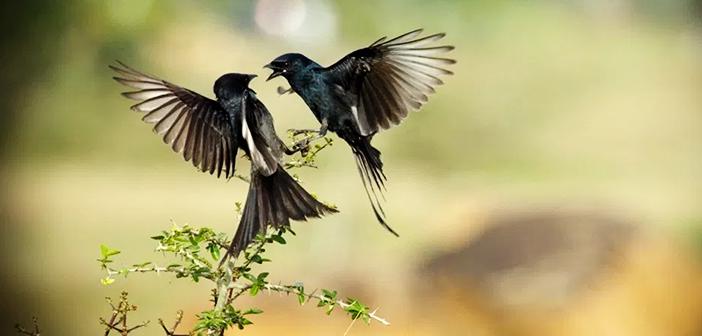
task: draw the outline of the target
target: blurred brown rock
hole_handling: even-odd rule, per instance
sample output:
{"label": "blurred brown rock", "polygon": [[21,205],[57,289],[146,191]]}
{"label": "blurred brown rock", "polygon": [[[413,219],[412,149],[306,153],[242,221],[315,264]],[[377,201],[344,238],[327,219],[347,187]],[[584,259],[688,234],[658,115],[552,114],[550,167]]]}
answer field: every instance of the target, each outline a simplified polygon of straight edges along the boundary
{"label": "blurred brown rock", "polygon": [[483,231],[452,252],[434,257],[422,267],[417,292],[429,293],[425,299],[436,309],[427,319],[444,319],[443,323],[427,322],[441,327],[441,334],[465,335],[699,335],[702,324],[702,294],[699,283],[701,270],[694,258],[680,246],[624,219],[592,211],[546,211],[521,212],[498,216],[488,221]]}

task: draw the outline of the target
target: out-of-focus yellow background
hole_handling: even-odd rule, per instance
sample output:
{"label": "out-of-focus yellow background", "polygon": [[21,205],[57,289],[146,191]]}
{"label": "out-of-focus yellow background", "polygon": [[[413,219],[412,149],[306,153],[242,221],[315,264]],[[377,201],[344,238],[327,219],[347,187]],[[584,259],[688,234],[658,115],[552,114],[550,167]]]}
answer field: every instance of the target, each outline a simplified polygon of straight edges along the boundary
{"label": "out-of-focus yellow background", "polygon": [[[3,334],[12,334],[11,324],[37,316],[46,335],[94,335],[101,332],[96,318],[110,314],[103,298],[127,290],[139,309],[130,319],[152,321],[151,327],[138,335],[158,335],[157,317],[170,321],[178,309],[185,309],[187,327],[193,323],[192,315],[208,307],[208,286],[163,276],[135,275],[105,288],[97,261],[100,243],[125,251],[117,259],[126,263],[158,258],[148,237],[175,222],[235,231],[234,202],[244,199],[246,186],[236,179],[226,182],[198,172],[161,143],[122,97],[107,65],[116,59],[209,96],[214,79],[226,72],[269,73],[261,67],[279,54],[299,51],[326,65],[382,36],[399,34],[418,27],[449,34],[445,41],[456,46],[454,73],[422,109],[396,128],[378,135],[373,143],[382,150],[389,184],[385,211],[401,238],[390,236],[374,221],[348,147],[339,143],[321,154],[318,170],[299,170],[305,187],[339,206],[341,213],[322,221],[293,224],[298,235],[270,251],[272,280],[303,281],[307,288],[339,288],[343,295],[360,297],[393,323],[389,326],[355,324],[348,335],[702,335],[702,35],[702,2],[689,0],[449,1],[331,1],[327,0],[189,1],[124,0],[36,2],[4,10],[4,63],[1,160],[3,253]],[[299,307],[294,298],[262,295],[242,302],[265,310],[245,332],[251,335],[343,335],[350,321],[339,313],[328,317],[312,306]],[[274,115],[278,130],[318,127],[316,121],[296,95],[277,96],[275,88],[285,82],[258,79],[251,84]]]}

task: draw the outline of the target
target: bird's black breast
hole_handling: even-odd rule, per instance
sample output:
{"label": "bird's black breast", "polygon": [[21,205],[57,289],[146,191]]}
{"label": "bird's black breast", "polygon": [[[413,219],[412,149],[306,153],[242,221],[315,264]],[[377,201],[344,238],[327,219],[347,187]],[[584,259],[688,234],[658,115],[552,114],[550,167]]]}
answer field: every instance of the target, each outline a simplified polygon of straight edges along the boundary
{"label": "bird's black breast", "polygon": [[231,126],[232,137],[238,140],[237,143],[239,148],[245,151],[248,156],[249,152],[245,142],[240,140],[243,139],[242,130],[242,97],[239,95],[224,99],[218,99],[218,102],[220,105],[226,112],[229,116],[229,121],[232,127]]}
{"label": "bird's black breast", "polygon": [[298,93],[302,98],[320,123],[326,120],[329,130],[333,132],[337,132],[349,127],[355,129],[352,111],[348,94],[344,89],[320,76],[309,81],[308,84],[300,87]]}

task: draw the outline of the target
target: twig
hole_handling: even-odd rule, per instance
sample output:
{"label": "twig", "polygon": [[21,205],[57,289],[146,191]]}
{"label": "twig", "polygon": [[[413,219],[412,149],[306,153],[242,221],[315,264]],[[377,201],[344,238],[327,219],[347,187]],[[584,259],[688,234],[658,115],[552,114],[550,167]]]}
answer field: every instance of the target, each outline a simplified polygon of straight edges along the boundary
{"label": "twig", "polygon": [[158,319],[159,323],[163,329],[167,336],[188,336],[192,335],[192,333],[184,334],[175,334],[176,330],[182,321],[183,317],[183,312],[184,311],[180,310],[176,313],[176,318],[172,328],[170,329],[167,328],[163,320],[164,319]]}
{"label": "twig", "polygon": [[306,154],[301,157],[301,160],[292,160],[285,163],[285,168],[287,169],[305,167],[318,168],[314,162],[317,154],[322,150],[327,147],[333,145],[333,140],[327,137],[323,137],[324,144],[320,145],[315,145],[313,149]]}
{"label": "twig", "polygon": [[[301,294],[308,298],[308,299],[313,298],[325,303],[330,302],[329,298],[323,295],[317,294],[315,290],[311,293],[300,292],[300,287],[291,285],[283,285],[265,284],[264,289],[271,291],[288,294]],[[372,312],[368,313],[368,317],[386,326],[390,326],[390,322],[376,314],[377,309]],[[251,285],[247,285],[235,283],[231,286],[243,292],[251,288]],[[344,309],[349,307],[354,303],[348,303],[341,300],[337,300],[333,303]]]}
{"label": "twig", "polygon": [[147,321],[143,322],[132,327],[128,327],[127,322],[127,316],[130,311],[136,311],[137,306],[129,304],[127,298],[127,292],[122,292],[119,303],[116,307],[110,298],[106,298],[106,300],[112,309],[112,313],[109,322],[103,318],[99,318],[100,323],[106,326],[104,335],[107,336],[113,330],[123,336],[128,336],[128,334],[137,329],[147,326],[151,322]]}

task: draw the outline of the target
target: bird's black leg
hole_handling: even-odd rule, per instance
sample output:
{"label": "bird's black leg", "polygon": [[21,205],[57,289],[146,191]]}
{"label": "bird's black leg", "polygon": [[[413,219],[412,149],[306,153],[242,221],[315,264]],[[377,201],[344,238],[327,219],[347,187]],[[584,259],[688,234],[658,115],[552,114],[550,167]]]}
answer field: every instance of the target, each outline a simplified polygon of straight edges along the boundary
{"label": "bird's black leg", "polygon": [[303,155],[307,153],[304,153],[306,149],[301,146],[299,146],[296,144],[291,148],[284,145],[283,148],[285,154],[288,155],[292,155],[298,152],[303,152]]}

